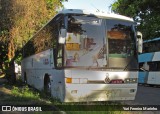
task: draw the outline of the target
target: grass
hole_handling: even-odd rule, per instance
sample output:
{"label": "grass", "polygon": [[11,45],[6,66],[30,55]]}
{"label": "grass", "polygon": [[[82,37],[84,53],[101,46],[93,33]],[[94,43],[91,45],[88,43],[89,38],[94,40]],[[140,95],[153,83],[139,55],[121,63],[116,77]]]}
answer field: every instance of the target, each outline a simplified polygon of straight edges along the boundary
{"label": "grass", "polygon": [[26,98],[34,100],[39,100],[40,98],[40,97],[39,93],[35,92],[30,89],[29,88],[28,86],[22,87],[24,88],[19,88],[15,86],[13,86],[13,88],[11,92],[12,92],[12,96],[13,94],[15,98],[20,98],[15,100],[23,100],[21,101],[26,100],[21,98]]}
{"label": "grass", "polygon": [[[5,84],[5,87],[11,90],[9,95],[3,95],[4,100],[0,100],[0,105],[2,102],[3,106],[4,104],[11,105],[36,105],[34,106],[41,105],[39,106],[43,105],[54,106],[61,110],[61,109],[65,111],[68,114],[130,114],[129,112],[125,111],[125,113],[122,111],[110,111],[108,110],[113,110],[114,107],[109,107],[112,105],[121,105],[120,103],[114,102],[96,102],[72,103],[62,103],[57,99],[49,97],[48,97],[43,93],[45,92],[41,92],[33,88],[29,87],[28,86],[23,84],[21,80],[18,80],[16,84],[14,86],[7,84]],[[59,113],[63,114],[64,113],[53,111],[47,111],[49,112],[45,112],[45,114],[50,114]],[[95,110],[97,111],[87,111],[88,108]],[[95,105],[95,107],[93,108],[92,108],[88,105]],[[103,111],[100,110],[101,106],[103,106],[102,109]],[[35,114],[39,114],[38,112],[36,113],[35,111]],[[106,106],[104,108],[103,104],[104,105]],[[107,110],[103,109],[106,108],[107,108]],[[99,107],[96,107],[97,105]]]}
{"label": "grass", "polygon": [[14,85],[9,85],[11,84],[6,83],[3,85],[5,89],[9,91],[9,92],[6,93],[5,91],[1,92],[0,95],[1,96],[3,96],[3,100],[1,97],[0,100],[0,104],[15,105],[47,105],[60,104],[60,102],[56,99],[54,99],[45,95],[43,91],[41,92],[27,85],[24,85],[24,84],[21,80],[20,78]]}

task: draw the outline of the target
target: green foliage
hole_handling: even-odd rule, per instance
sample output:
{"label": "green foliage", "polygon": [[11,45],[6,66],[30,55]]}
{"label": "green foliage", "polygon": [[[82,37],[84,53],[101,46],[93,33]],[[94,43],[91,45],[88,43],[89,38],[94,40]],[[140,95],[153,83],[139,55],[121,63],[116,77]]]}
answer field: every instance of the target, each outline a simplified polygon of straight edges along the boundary
{"label": "green foliage", "polygon": [[155,1],[147,0],[117,0],[112,6],[112,10],[117,13],[131,17],[133,17],[135,21],[139,24],[137,29],[143,33],[143,38],[145,39],[149,39],[157,37],[160,37],[160,5],[159,7],[160,1],[158,0],[153,0]]}
{"label": "green foliage", "polygon": [[[41,92],[37,90],[26,85],[24,87],[24,84],[20,78],[18,81],[17,79],[17,81],[12,88],[11,91],[12,96],[13,96],[11,100],[14,101],[19,101],[23,103],[23,101],[30,101],[31,104],[37,103],[40,104],[53,105],[57,105],[61,104],[60,100],[52,97],[46,96],[45,92],[43,91],[41,91]],[[11,86],[10,85],[6,85],[7,88]]]}
{"label": "green foliage", "polygon": [[34,100],[39,100],[40,98],[40,97],[39,93],[35,92],[34,92],[27,87],[29,86],[22,87],[24,88],[19,88],[14,86],[11,92],[12,92],[12,93],[15,97],[19,97],[19,100],[29,99]]}
{"label": "green foliage", "polygon": [[0,3],[0,27],[1,25],[0,32],[0,42],[4,42],[8,44],[11,40],[12,41],[15,49],[15,51],[21,48],[22,46],[22,42],[23,40],[28,41],[35,33],[37,31],[52,17],[57,13],[57,9],[58,9],[63,6],[59,0],[40,0],[42,1],[36,0],[1,0]]}
{"label": "green foliage", "polygon": [[[22,43],[23,41],[27,42],[36,32],[56,14],[58,9],[63,6],[62,5],[62,1],[56,0],[0,0],[0,50],[1,48],[0,52],[0,70],[3,71],[9,71],[3,68],[10,68],[9,63],[15,61],[19,64],[20,64],[21,58],[22,57],[21,50],[23,46]],[[2,66],[3,62],[5,65],[5,67]]]}

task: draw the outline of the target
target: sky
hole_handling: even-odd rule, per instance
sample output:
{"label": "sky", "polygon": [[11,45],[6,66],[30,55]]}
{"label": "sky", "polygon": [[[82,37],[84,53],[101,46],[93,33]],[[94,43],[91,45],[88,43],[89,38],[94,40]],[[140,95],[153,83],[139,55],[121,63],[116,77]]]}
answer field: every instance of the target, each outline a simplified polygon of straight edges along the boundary
{"label": "sky", "polygon": [[111,10],[110,11],[111,7],[110,9],[111,4],[112,4],[117,0],[68,0],[68,2],[63,2],[64,8],[67,9],[81,9],[92,10],[97,11],[97,9],[100,11],[106,12],[110,12]]}

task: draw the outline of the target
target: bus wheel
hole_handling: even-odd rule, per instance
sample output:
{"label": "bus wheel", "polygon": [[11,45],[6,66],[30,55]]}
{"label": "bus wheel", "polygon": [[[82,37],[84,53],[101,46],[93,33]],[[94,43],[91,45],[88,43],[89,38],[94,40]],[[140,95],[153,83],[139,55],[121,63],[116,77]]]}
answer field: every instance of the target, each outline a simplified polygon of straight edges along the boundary
{"label": "bus wheel", "polygon": [[154,87],[154,85],[153,84],[149,84],[150,87]]}
{"label": "bus wheel", "polygon": [[47,96],[51,96],[51,84],[50,79],[47,75],[47,77],[45,77],[44,84],[44,91]]}

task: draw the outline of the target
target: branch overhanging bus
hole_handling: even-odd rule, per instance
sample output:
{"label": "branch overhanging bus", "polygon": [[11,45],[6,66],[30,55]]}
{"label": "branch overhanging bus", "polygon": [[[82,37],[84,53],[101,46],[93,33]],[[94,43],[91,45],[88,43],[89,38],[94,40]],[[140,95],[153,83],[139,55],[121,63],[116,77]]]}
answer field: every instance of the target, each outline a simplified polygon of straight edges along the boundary
{"label": "branch overhanging bus", "polygon": [[160,38],[152,38],[154,39],[147,40],[143,42],[143,53],[139,55],[139,66],[141,70],[140,69],[139,75],[139,79],[138,83],[143,84],[156,85],[160,85],[160,71],[159,73],[160,69]]}
{"label": "branch overhanging bus", "polygon": [[138,75],[138,50],[141,50],[142,35],[136,34],[135,28],[135,24],[133,19],[124,16],[113,14],[109,14],[97,12],[87,12],[83,10],[71,10],[63,10],[59,13],[27,42],[23,49],[22,72],[22,78],[24,82],[40,90],[44,90],[47,94],[59,99],[63,102],[105,101],[114,100],[134,100],[137,91]]}

